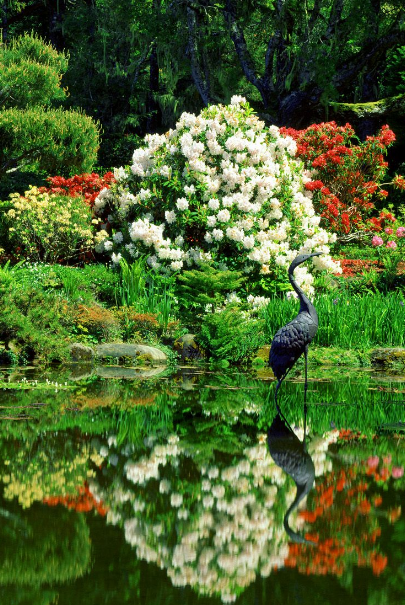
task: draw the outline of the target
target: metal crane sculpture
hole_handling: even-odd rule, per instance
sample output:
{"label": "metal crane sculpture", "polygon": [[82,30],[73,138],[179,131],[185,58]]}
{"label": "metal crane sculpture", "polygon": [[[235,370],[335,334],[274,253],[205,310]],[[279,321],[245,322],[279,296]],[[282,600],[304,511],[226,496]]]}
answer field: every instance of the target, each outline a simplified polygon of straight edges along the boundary
{"label": "metal crane sculpture", "polygon": [[268,431],[267,436],[268,445],[271,456],[277,465],[285,472],[292,477],[297,487],[296,497],[288,509],[284,517],[284,527],[288,535],[295,542],[313,544],[315,543],[303,537],[292,529],[289,524],[289,517],[292,512],[309,492],[313,485],[315,477],[315,471],[314,464],[306,449],[305,439],[306,427],[306,408],[304,408],[304,438],[302,443],[279,411],[273,421]]}
{"label": "metal crane sculpture", "polygon": [[278,412],[277,393],[281,383],[285,378],[300,356],[304,353],[305,357],[305,379],[304,402],[306,405],[307,384],[307,365],[308,347],[317,332],[318,324],[318,317],[314,306],[309,300],[302,290],[295,281],[293,274],[296,267],[312,257],[321,255],[323,253],[318,252],[310,254],[302,254],[297,256],[290,265],[288,272],[289,280],[293,288],[297,294],[300,302],[300,307],[298,315],[290,322],[278,330],[273,339],[269,355],[269,365],[272,369],[278,381],[275,393],[275,401]]}

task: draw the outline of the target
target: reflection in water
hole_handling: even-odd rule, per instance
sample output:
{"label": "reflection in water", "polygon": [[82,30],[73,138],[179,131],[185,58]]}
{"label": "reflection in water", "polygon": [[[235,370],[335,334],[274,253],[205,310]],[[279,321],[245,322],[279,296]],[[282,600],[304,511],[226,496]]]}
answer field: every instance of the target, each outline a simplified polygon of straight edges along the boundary
{"label": "reflection in water", "polygon": [[[288,594],[289,587],[310,593],[313,605],[323,604],[326,582],[331,605],[340,604],[339,595],[354,595],[360,583],[367,588],[367,603],[404,603],[405,520],[401,517],[405,480],[405,450],[403,437],[367,439],[382,422],[399,422],[403,417],[400,405],[363,405],[315,405],[327,401],[357,401],[369,386],[369,375],[364,375],[354,391],[347,380],[342,382],[343,396],[335,381],[311,383],[310,441],[305,449],[302,428],[292,430],[281,414],[274,419],[271,407],[258,419],[269,384],[238,373],[193,377],[195,388],[185,391],[181,381],[162,382],[158,389],[97,382],[84,393],[73,393],[65,412],[33,409],[33,420],[23,424],[0,422],[0,602],[22,605],[89,603],[116,605],[137,601],[140,590],[146,603],[184,602],[190,605],[204,596],[204,604],[235,601],[243,605],[269,603],[269,595],[282,595],[286,603],[297,599]],[[290,382],[286,384],[283,412],[293,426],[302,423],[301,384]],[[313,484],[317,480],[304,509],[296,506]],[[257,422],[268,431],[269,435],[257,433]],[[101,405],[120,400],[119,407]],[[13,399],[14,404],[25,405],[25,399]],[[317,549],[307,542],[317,542]]]}
{"label": "reflection in water", "polygon": [[[315,478],[315,467],[312,459],[307,450],[305,442],[305,428],[303,442],[298,438],[278,409],[277,414],[268,430],[267,436],[269,449],[271,456],[277,465],[286,473],[292,477],[297,487],[296,496],[292,503],[289,507],[284,517],[284,528],[291,539],[296,542],[313,543],[291,529],[289,525],[289,517],[292,512],[307,495],[313,486]],[[304,428],[306,425],[306,416],[304,422]],[[304,414],[306,415],[306,406]]]}
{"label": "reflection in water", "polygon": [[10,504],[0,499],[0,504],[3,518],[0,527],[0,586],[15,585],[36,588],[46,584],[70,582],[84,575],[89,568],[91,561],[91,548],[88,528],[85,517],[62,509],[52,510],[36,505],[24,511],[15,502]]}
{"label": "reflection in water", "polygon": [[[281,568],[288,553],[288,547],[276,505],[276,495],[279,490],[284,504],[284,479],[280,470],[272,461],[266,447],[264,434],[257,443],[241,449],[237,456],[219,458],[207,464],[195,462],[193,446],[179,441],[179,436],[172,434],[164,441],[147,438],[142,452],[129,445],[121,449],[112,435],[106,443],[99,443],[99,452],[110,461],[112,455],[119,459],[109,481],[106,474],[103,488],[95,479],[90,482],[91,491],[108,505],[107,521],[123,527],[126,541],[134,547],[137,557],[157,565],[165,571],[175,587],[191,586],[201,595],[219,595],[223,602],[233,602],[239,593],[256,580],[256,576],[268,577],[274,567]],[[204,445],[199,443],[200,456]]]}

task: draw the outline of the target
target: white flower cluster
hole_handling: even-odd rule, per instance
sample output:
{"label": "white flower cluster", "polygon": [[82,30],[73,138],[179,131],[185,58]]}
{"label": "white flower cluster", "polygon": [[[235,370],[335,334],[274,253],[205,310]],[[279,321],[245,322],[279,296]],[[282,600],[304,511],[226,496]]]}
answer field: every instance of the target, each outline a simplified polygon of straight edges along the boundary
{"label": "white flower cluster", "polygon": [[[232,252],[235,267],[249,273],[274,276],[277,266],[286,268],[297,253],[319,251],[325,254],[314,260],[314,267],[336,273],[340,267],[330,258],[328,245],[336,237],[319,227],[320,217],[315,214],[311,192],[305,190],[304,185],[311,176],[294,157],[297,145],[292,138],[281,136],[278,127],[266,128],[242,97],[233,97],[230,106],[210,106],[199,115],[184,113],[174,129],[163,135],[147,135],[144,148],[135,149],[129,174],[122,168],[115,170],[117,182],[112,188],[101,192],[95,202],[96,211],[105,211],[107,204],[113,216],[113,223],[121,235],[110,240],[105,248],[109,253],[135,255],[138,250],[149,254],[149,264],[160,271],[176,271],[204,261],[207,255],[219,263]],[[296,280],[310,295],[314,279],[305,266],[296,270]]]}
{"label": "white flower cluster", "polygon": [[[268,577],[274,567],[281,568],[288,553],[287,535],[275,512],[276,501],[286,508],[295,497],[295,488],[271,458],[267,447],[265,435],[259,435],[257,444],[244,449],[239,459],[231,465],[213,465],[200,467],[201,481],[193,484],[193,488],[184,490],[184,483],[179,477],[179,467],[191,453],[179,444],[177,436],[171,435],[166,444],[149,443],[150,453],[136,462],[128,460],[124,467],[126,476],[137,487],[133,490],[126,488],[116,478],[109,494],[100,494],[100,490],[93,481],[90,490],[110,506],[107,518],[111,523],[123,525],[127,542],[135,548],[137,557],[156,564],[166,570],[174,586],[191,586],[201,594],[219,595],[224,603],[233,602],[240,590],[250,585],[258,575]],[[311,442],[311,454],[315,462],[317,476],[329,469],[325,453],[330,443],[336,440],[337,430],[322,437],[315,437]],[[149,496],[158,479],[156,499],[165,499],[165,514],[176,521],[162,520],[162,513],[155,517],[153,500]],[[294,524],[302,530],[303,521],[295,514]],[[164,467],[165,476],[170,472],[170,479],[160,477]],[[134,456],[134,452],[123,452],[127,455]],[[142,486],[146,499],[142,500]],[[174,528],[176,541],[173,546]]]}

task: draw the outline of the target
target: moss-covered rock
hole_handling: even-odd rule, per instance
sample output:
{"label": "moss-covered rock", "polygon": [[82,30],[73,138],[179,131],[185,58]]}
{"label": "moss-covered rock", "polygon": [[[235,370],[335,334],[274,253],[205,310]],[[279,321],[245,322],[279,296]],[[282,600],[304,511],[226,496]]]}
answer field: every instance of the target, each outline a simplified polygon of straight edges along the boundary
{"label": "moss-covered rock", "polygon": [[371,117],[384,117],[390,115],[405,115],[405,94],[401,94],[396,96],[378,100],[379,101],[360,103],[330,103],[333,112],[339,116],[346,117],[347,119]]}
{"label": "moss-covered rock", "polygon": [[390,367],[398,365],[405,366],[405,348],[379,348],[371,351],[371,362],[373,365],[384,366],[390,366]]}
{"label": "moss-covered rock", "polygon": [[204,351],[195,340],[195,335],[191,334],[185,334],[176,340],[173,345],[175,350],[179,355],[182,362],[193,361],[199,360],[205,357],[205,353]]}
{"label": "moss-covered rock", "polygon": [[167,357],[165,353],[158,348],[146,345],[138,344],[112,343],[107,343],[96,346],[96,356],[100,358],[119,358],[117,359],[130,358],[135,359],[139,362],[143,362],[148,361],[152,363],[167,363]]}

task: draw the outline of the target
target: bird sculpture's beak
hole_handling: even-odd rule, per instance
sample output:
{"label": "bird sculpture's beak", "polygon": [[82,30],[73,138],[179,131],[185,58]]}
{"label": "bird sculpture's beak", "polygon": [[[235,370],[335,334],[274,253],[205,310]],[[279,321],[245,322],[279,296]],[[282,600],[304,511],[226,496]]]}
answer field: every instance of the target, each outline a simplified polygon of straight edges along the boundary
{"label": "bird sculpture's beak", "polygon": [[314,254],[313,252],[310,256],[312,257],[313,256],[319,256],[325,254],[321,252],[316,252]]}

